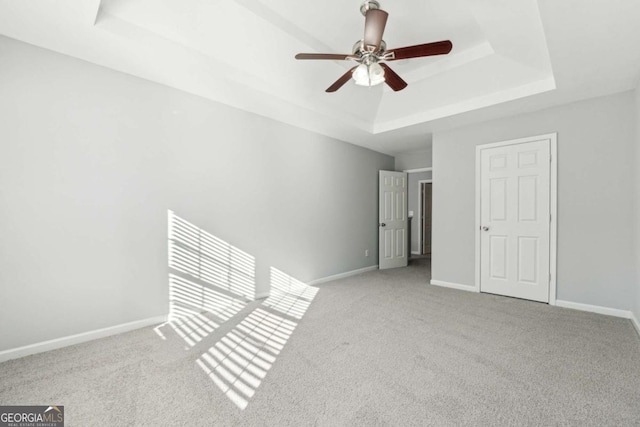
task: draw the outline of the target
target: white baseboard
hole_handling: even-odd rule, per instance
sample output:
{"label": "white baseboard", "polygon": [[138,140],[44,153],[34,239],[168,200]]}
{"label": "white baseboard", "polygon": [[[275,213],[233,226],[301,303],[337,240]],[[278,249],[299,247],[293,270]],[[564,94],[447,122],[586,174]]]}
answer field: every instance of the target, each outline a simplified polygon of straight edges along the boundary
{"label": "white baseboard", "polygon": [[605,307],[573,302],[561,300],[556,300],[556,306],[561,307],[600,314],[612,316],[622,318],[631,319],[632,313],[629,311]]}
{"label": "white baseboard", "polygon": [[633,312],[629,311],[604,307],[585,304],[566,301],[560,300],[556,300],[556,306],[589,312],[621,318],[629,319],[634,327],[640,337],[640,322]]}
{"label": "white baseboard", "polygon": [[633,312],[631,312],[631,320],[640,338],[640,323],[639,319],[635,316]]}
{"label": "white baseboard", "polygon": [[459,290],[461,290],[471,292],[479,292],[477,288],[475,286],[471,286],[454,283],[444,281],[436,280],[431,280],[430,283],[432,285],[448,288]]}
{"label": "white baseboard", "polygon": [[6,350],[0,352],[0,363],[6,361],[31,355],[61,348],[102,338],[162,323],[167,321],[167,316],[165,315],[127,323],[114,326],[91,331],[55,339],[12,349]]}
{"label": "white baseboard", "polygon": [[411,251],[411,254],[414,255],[421,255],[421,252],[419,251]]}
{"label": "white baseboard", "polygon": [[379,265],[374,265],[376,266],[372,266],[350,271],[322,278],[316,279],[307,283],[307,284],[312,286],[315,285],[332,281],[349,277],[353,276],[367,272],[377,270]]}

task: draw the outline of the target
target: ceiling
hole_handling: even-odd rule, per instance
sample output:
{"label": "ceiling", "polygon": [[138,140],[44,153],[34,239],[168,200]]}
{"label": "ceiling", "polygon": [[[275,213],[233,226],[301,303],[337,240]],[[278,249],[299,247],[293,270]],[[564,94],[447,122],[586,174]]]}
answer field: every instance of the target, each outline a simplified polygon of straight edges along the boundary
{"label": "ceiling", "polygon": [[175,88],[332,137],[393,155],[427,147],[434,131],[634,88],[640,76],[640,3],[636,0],[412,0],[397,2],[381,0],[381,7],[390,13],[384,38],[390,48],[450,39],[455,47],[448,56],[413,59],[389,63],[410,85],[404,91],[394,92],[384,85],[368,88],[359,87],[350,82],[337,92],[329,95],[323,91],[353,65],[345,61],[296,61],[293,56],[298,52],[350,53],[354,43],[363,37],[364,18],[359,11],[360,0],[326,0],[322,3],[285,0],[0,0],[0,34]]}

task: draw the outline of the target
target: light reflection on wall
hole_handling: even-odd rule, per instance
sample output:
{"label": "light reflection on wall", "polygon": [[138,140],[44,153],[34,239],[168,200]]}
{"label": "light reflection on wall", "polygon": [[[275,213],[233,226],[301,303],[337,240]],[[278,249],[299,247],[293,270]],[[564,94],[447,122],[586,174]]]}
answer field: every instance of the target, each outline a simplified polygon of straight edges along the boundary
{"label": "light reflection on wall", "polygon": [[154,329],[158,335],[166,339],[163,329],[169,327],[191,347],[197,344],[216,330],[220,325],[234,316],[252,300],[255,294],[255,261],[253,257],[194,225],[169,210],[168,214],[169,280],[169,321]]}
{"label": "light reflection on wall", "polygon": [[198,365],[204,370],[223,393],[240,409],[245,409],[250,400],[283,349],[317,293],[318,289],[309,286],[272,267],[271,272],[271,296],[245,318],[197,360]]}
{"label": "light reflection on wall", "polygon": [[223,322],[229,319],[245,306],[245,302],[208,287],[199,284],[193,281],[188,280],[170,273],[170,315],[169,320],[200,313],[205,311],[214,315]]}
{"label": "light reflection on wall", "polygon": [[169,210],[169,267],[192,276],[214,286],[227,290],[237,295],[255,299],[255,261],[254,257],[205,231],[179,217],[173,212]]}

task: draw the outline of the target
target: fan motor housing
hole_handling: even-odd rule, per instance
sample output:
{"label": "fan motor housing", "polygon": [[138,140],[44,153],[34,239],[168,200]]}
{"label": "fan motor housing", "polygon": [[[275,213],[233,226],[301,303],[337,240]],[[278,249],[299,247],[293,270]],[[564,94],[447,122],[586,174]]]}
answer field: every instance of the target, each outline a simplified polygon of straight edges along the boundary
{"label": "fan motor housing", "polygon": [[381,41],[380,47],[377,52],[369,52],[364,49],[364,44],[363,40],[358,40],[354,45],[352,51],[353,54],[362,57],[368,55],[373,55],[378,57],[383,56],[386,49],[386,44],[384,40]]}

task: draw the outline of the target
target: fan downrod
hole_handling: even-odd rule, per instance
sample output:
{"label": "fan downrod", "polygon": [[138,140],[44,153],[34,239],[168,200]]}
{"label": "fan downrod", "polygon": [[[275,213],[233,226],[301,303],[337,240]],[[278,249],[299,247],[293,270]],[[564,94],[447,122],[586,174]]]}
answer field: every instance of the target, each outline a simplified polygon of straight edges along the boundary
{"label": "fan downrod", "polygon": [[365,0],[361,6],[360,5],[360,10],[363,16],[366,16],[367,11],[369,10],[380,9],[380,4],[378,1],[374,0]]}

